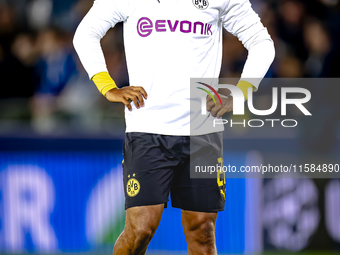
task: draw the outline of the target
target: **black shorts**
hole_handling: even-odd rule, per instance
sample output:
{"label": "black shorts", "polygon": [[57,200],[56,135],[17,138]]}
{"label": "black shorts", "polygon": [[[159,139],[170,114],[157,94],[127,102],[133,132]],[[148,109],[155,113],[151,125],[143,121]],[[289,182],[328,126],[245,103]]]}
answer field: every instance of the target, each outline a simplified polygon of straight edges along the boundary
{"label": "black shorts", "polygon": [[198,136],[174,136],[144,133],[134,132],[126,133],[123,152],[123,173],[125,196],[125,208],[150,205],[163,204],[166,206],[169,199],[169,191],[171,195],[172,206],[186,210],[202,212],[215,212],[224,210],[225,200],[225,181],[223,173],[215,173],[215,177],[205,178],[190,178],[190,167],[197,166],[223,164],[222,157],[222,133],[215,133]]}

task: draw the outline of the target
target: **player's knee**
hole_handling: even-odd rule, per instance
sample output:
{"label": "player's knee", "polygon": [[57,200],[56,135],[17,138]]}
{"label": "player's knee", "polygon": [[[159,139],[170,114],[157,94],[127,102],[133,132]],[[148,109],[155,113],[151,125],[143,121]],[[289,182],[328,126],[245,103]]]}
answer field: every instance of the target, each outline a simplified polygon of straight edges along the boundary
{"label": "player's knee", "polygon": [[139,226],[134,229],[134,233],[135,239],[138,243],[143,244],[148,244],[151,240],[156,230],[156,229],[151,226],[150,226],[143,225]]}
{"label": "player's knee", "polygon": [[187,232],[191,237],[191,239],[193,239],[197,242],[204,245],[207,244],[214,244],[215,240],[215,218],[213,217],[198,217],[197,219],[193,220],[189,226],[188,227]]}
{"label": "player's knee", "polygon": [[205,244],[213,244],[215,239],[215,226],[213,222],[209,221],[201,223],[195,234],[195,238],[196,242],[197,242],[204,245]]}
{"label": "player's knee", "polygon": [[133,240],[133,246],[137,249],[141,248],[146,247],[151,240],[158,226],[162,212],[163,208],[159,205],[155,206],[145,207],[138,207],[128,208],[127,213],[126,222],[124,230],[124,237],[128,240]]}

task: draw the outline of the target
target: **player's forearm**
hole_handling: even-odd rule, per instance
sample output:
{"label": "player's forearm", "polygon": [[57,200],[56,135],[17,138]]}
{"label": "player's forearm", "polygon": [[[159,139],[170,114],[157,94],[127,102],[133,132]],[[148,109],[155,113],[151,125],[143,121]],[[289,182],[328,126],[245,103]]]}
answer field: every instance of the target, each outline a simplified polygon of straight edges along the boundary
{"label": "player's forearm", "polygon": [[[244,66],[240,81],[237,85],[238,88],[242,90],[245,100],[249,99],[248,98],[248,89],[250,88],[254,91],[256,91],[261,81],[267,72],[274,59],[275,55],[275,50],[274,45],[271,39],[263,40],[252,46],[248,51],[248,57]],[[226,91],[219,90],[219,93],[223,94],[228,96]]]}
{"label": "player's forearm", "polygon": [[75,34],[73,41],[74,46],[80,60],[88,74],[91,79],[95,74],[96,74],[107,70],[105,60],[100,43],[101,39],[106,32],[105,27],[100,29],[91,25],[91,18],[85,17],[78,27]]}
{"label": "player's forearm", "polygon": [[89,24],[89,20],[85,18],[78,27],[73,40],[74,46],[81,61],[83,65],[89,76],[95,84],[100,92],[105,96],[107,91],[117,87],[115,83],[112,79],[107,71],[105,60],[100,43],[100,40],[102,37],[101,33],[95,29]]}
{"label": "player's forearm", "polygon": [[225,28],[239,39],[248,51],[248,57],[242,73],[241,80],[249,82],[254,86],[254,90],[257,90],[260,82],[268,70],[274,58],[275,52],[273,42],[267,30],[263,25],[259,17],[251,7],[249,0],[230,0],[225,12],[222,16],[222,21]]}
{"label": "player's forearm", "polygon": [[[101,38],[105,35],[107,31],[117,23],[125,19],[120,13],[114,2],[110,0],[95,0],[94,4],[79,25],[74,36],[74,46],[85,69],[91,78],[98,73],[107,71],[106,65],[100,42]],[[125,1],[119,1],[119,3],[125,3]]]}
{"label": "player's forearm", "polygon": [[256,21],[256,15],[253,11],[252,13],[254,24],[248,28],[248,29],[238,33],[238,37],[242,42],[245,47],[248,51],[248,56],[244,66],[242,74],[240,79],[250,83],[254,86],[254,90],[256,91],[261,81],[267,72],[274,59],[275,55],[275,51],[273,42],[267,30],[259,20]]}
{"label": "player's forearm", "polygon": [[254,86],[254,90],[257,90],[260,82],[267,72],[274,59],[275,55],[275,49],[272,40],[263,40],[250,48],[248,52],[248,56],[244,66],[243,71],[241,76],[241,80],[246,81],[250,83]]}

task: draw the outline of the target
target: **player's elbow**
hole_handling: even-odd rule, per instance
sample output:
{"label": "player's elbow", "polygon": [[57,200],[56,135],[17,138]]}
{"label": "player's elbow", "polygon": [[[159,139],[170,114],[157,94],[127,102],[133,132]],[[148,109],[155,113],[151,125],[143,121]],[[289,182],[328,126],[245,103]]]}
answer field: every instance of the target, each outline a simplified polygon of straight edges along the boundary
{"label": "player's elbow", "polygon": [[272,40],[269,40],[265,41],[264,49],[265,48],[266,50],[266,54],[265,54],[267,57],[268,58],[268,62],[272,63],[274,61],[275,57],[275,49],[274,42]]}
{"label": "player's elbow", "polygon": [[266,28],[264,28],[262,24],[260,23],[259,23],[255,25],[253,29],[255,32],[252,33],[251,36],[245,36],[245,38],[243,38],[244,44],[244,45],[247,49],[249,53],[249,54],[253,54],[257,56],[259,56],[269,62],[272,63],[275,57],[275,50],[274,43]]}
{"label": "player's elbow", "polygon": [[262,61],[271,64],[273,61],[275,57],[275,47],[272,39],[270,37],[267,39],[263,40],[259,42],[255,45],[249,50],[249,53],[253,53],[257,56],[261,56]]}
{"label": "player's elbow", "polygon": [[85,48],[84,44],[89,42],[89,36],[88,34],[89,28],[83,20],[78,26],[75,32],[73,39],[73,45],[75,49],[77,52],[81,51],[84,46]]}
{"label": "player's elbow", "polygon": [[78,27],[74,35],[73,40],[73,45],[76,51],[78,50],[81,45],[81,34],[79,30],[80,30],[79,27]]}

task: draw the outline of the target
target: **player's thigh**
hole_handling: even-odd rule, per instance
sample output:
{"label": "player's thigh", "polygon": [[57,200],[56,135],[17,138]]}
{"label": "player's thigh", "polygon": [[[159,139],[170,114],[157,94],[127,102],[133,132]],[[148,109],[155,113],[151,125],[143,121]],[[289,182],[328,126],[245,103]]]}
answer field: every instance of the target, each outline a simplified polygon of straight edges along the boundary
{"label": "player's thigh", "polygon": [[[124,153],[123,172],[123,176],[125,195],[125,208],[127,209],[132,207],[154,205],[167,203],[173,178],[173,169],[178,163],[178,159],[171,154],[172,150],[170,145],[176,144],[176,137],[168,137],[154,134],[140,133],[127,133],[125,139],[123,153]],[[170,139],[172,143],[169,142]]]}
{"label": "player's thigh", "polygon": [[220,185],[217,178],[209,179],[193,179],[187,178],[187,183],[183,185],[183,182],[177,183],[171,188],[171,194],[172,206],[178,208],[185,210],[199,212],[209,212],[213,213],[223,211],[225,206],[225,186],[224,182]]}
{"label": "player's thigh", "polygon": [[220,132],[206,135],[193,137],[190,138],[189,148],[187,151],[188,156],[184,162],[175,170],[173,183],[171,189],[171,197],[173,206],[184,210],[200,212],[216,212],[224,210],[225,200],[225,177],[223,172],[206,173],[202,173],[202,176],[191,176],[192,167],[194,170],[196,166],[222,166],[223,162],[222,157],[223,150],[222,145],[222,136]]}
{"label": "player's thigh", "polygon": [[142,206],[134,207],[126,209],[126,216],[125,231],[130,232],[134,234],[141,234],[146,233],[152,235],[156,230],[161,220],[162,214],[164,208],[164,204],[157,204],[159,205]]}

